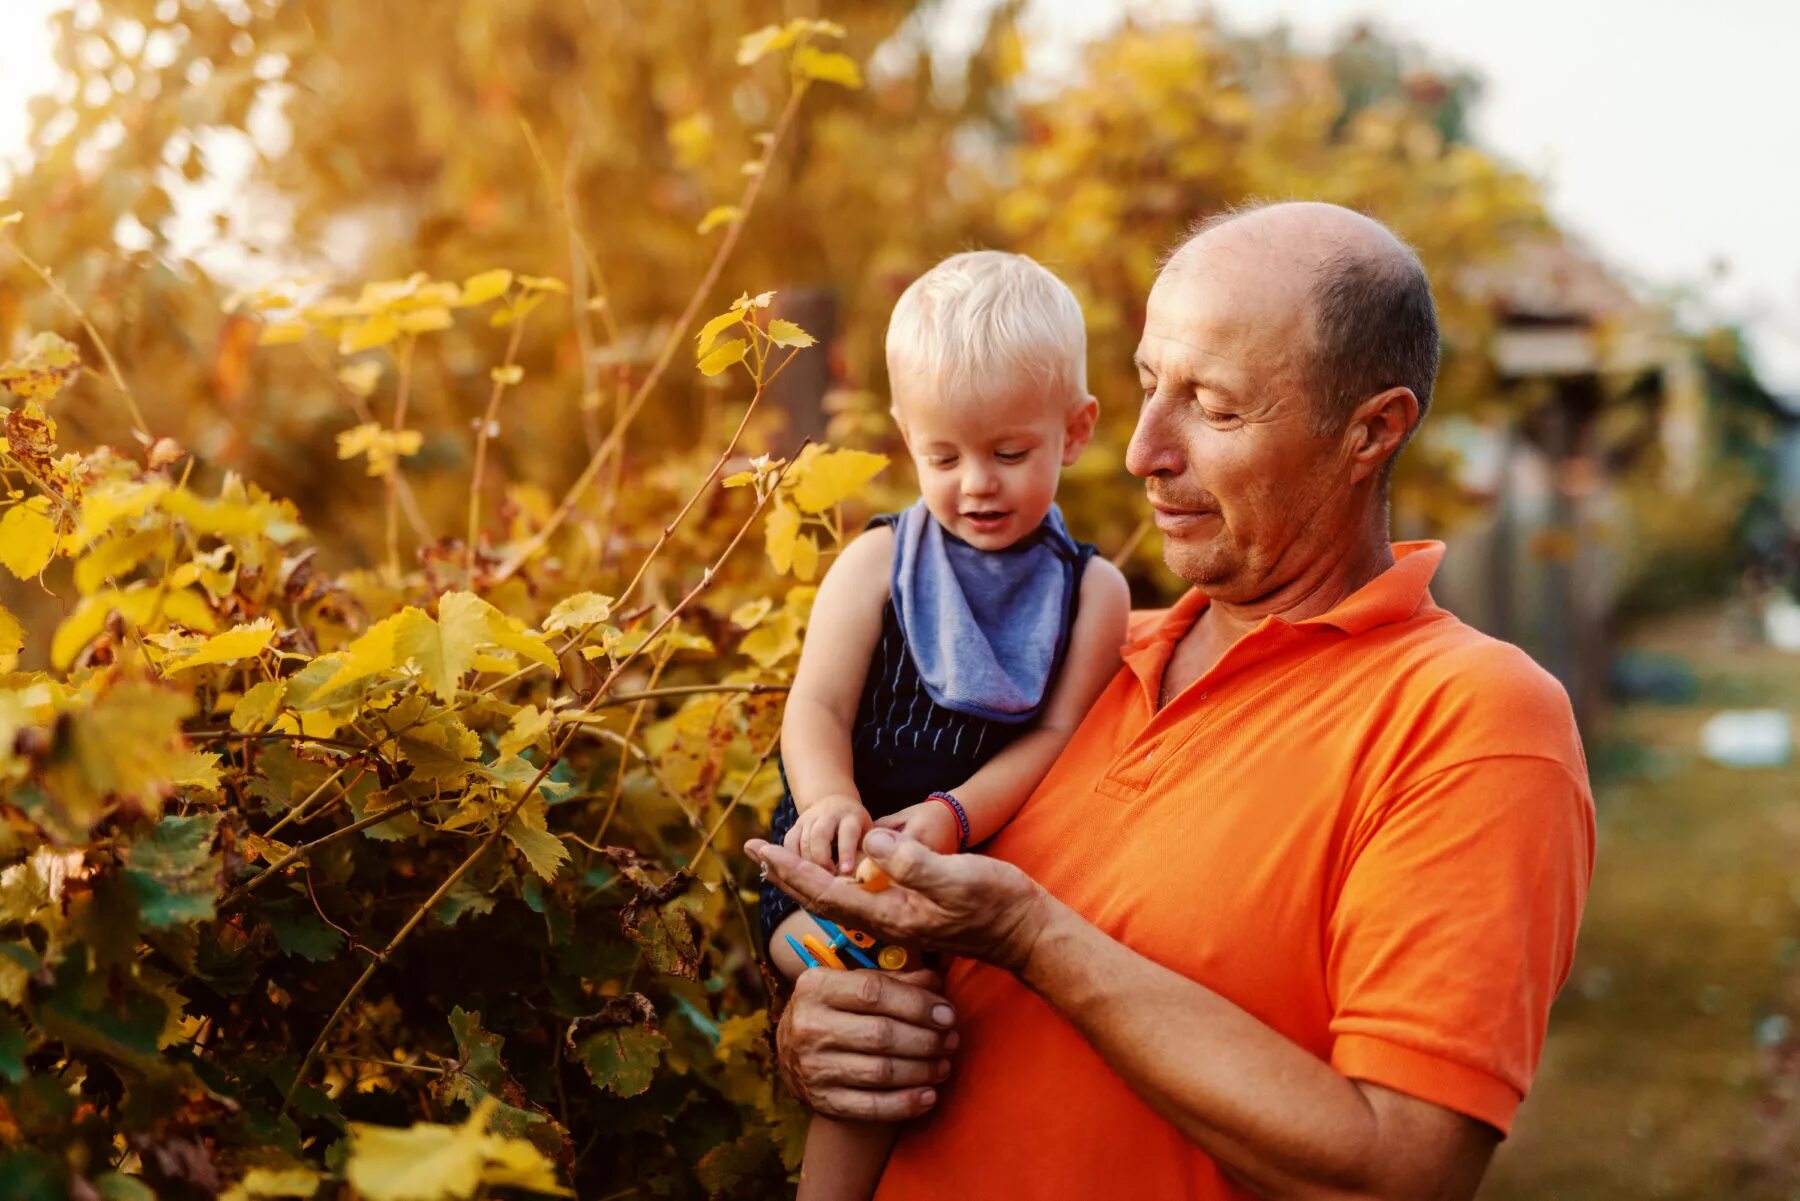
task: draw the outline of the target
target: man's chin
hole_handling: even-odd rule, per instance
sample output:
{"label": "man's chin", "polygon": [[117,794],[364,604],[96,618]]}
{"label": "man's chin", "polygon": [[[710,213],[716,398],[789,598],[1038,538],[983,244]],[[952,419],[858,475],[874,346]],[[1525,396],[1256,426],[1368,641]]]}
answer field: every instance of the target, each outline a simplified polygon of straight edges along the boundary
{"label": "man's chin", "polygon": [[1210,594],[1211,588],[1232,578],[1235,564],[1227,550],[1218,544],[1218,539],[1186,539],[1165,535],[1163,547],[1163,560],[1170,571],[1190,585]]}

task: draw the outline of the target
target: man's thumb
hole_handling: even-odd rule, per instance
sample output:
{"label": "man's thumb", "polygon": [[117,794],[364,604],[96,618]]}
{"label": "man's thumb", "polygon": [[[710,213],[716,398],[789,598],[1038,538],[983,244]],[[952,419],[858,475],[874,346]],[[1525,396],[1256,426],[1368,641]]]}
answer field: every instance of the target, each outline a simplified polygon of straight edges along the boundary
{"label": "man's thumb", "polygon": [[888,828],[877,828],[865,836],[862,849],[893,881],[915,888],[929,880],[931,873],[931,861],[939,858],[919,841]]}

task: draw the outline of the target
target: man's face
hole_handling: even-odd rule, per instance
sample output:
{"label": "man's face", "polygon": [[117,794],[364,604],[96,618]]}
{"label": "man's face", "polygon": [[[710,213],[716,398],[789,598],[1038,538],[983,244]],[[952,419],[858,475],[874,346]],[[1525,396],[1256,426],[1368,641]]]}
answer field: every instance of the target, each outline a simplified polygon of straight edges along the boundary
{"label": "man's face", "polygon": [[1177,575],[1218,600],[1247,604],[1288,582],[1302,566],[1350,539],[1349,474],[1340,435],[1319,436],[1306,374],[1313,340],[1307,284],[1279,258],[1242,245],[1208,253],[1194,246],[1165,271],[1152,290],[1137,358],[1145,397],[1125,461],[1130,472],[1143,478],[1164,540],[1164,560]]}

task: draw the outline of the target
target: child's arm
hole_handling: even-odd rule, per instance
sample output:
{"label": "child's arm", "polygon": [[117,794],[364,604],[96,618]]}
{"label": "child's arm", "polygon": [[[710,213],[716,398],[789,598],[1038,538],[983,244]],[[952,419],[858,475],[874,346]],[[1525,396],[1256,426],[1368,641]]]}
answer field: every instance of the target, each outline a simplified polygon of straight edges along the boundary
{"label": "child's arm", "polygon": [[839,555],[819,585],[786,708],[781,733],[782,761],[800,817],[786,839],[788,848],[823,866],[849,873],[870,820],[854,782],[850,735],[871,658],[881,635],[883,609],[887,600],[894,541],[891,529],[879,526],[858,537]]}
{"label": "child's arm", "polygon": [[[978,845],[1007,822],[1045,776],[1074,731],[1120,666],[1120,649],[1126,638],[1130,599],[1123,575],[1105,559],[1091,558],[1082,578],[1079,610],[1060,677],[1037,723],[952,791],[969,819],[969,845]],[[950,808],[938,801],[927,801],[896,812],[876,824],[900,828],[944,854],[956,850],[960,831]]]}

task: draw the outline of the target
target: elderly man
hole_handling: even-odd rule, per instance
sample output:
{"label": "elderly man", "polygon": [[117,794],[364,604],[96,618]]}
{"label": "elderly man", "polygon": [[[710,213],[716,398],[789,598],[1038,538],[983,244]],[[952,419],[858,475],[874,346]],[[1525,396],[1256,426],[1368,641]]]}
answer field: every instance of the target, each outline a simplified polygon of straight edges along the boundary
{"label": "elderly man", "polygon": [[1569,969],[1594,853],[1592,802],[1571,710],[1558,685],[1515,648],[1480,635],[1434,604],[1427,589],[1443,546],[1388,542],[1388,470],[1428,406],[1439,351],[1434,305],[1419,260],[1381,225],[1336,206],[1284,203],[1209,223],[1173,256],[1152,290],[1137,358],[1145,395],[1126,465],[1145,481],[1170,567],[1194,588],[1166,613],[1140,615],[1123,666],[1039,789],[983,854],[944,856],[883,830],[863,844],[898,886],[873,894],[764,842],[748,844],[771,877],[818,912],[886,936],[958,955],[946,978],[812,971],[800,978],[778,1036],[789,1083],[819,1112],[912,1122],[901,1138],[876,1195],[884,1201],[967,1195],[1018,1198],[1471,1198],[1538,1064],[1549,1006]]}

